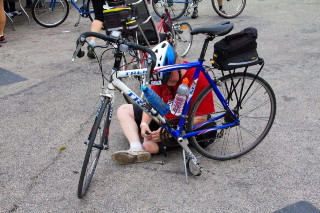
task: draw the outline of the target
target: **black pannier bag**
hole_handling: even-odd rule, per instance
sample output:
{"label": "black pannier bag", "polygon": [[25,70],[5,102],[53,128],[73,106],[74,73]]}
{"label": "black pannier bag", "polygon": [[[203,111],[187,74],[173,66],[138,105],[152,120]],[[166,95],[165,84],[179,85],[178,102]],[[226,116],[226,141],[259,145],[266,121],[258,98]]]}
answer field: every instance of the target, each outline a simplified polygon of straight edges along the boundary
{"label": "black pannier bag", "polygon": [[113,31],[120,31],[125,35],[132,34],[137,30],[138,24],[136,18],[133,14],[131,7],[125,6],[116,6],[108,9],[104,9],[103,11],[104,19],[104,26],[108,35]]}
{"label": "black pannier bag", "polygon": [[253,65],[258,63],[257,42],[256,44],[257,34],[257,30],[254,28],[247,28],[239,32],[228,36],[227,36],[215,44],[214,47],[213,62],[212,60],[213,65],[219,69],[224,70],[229,70]]}

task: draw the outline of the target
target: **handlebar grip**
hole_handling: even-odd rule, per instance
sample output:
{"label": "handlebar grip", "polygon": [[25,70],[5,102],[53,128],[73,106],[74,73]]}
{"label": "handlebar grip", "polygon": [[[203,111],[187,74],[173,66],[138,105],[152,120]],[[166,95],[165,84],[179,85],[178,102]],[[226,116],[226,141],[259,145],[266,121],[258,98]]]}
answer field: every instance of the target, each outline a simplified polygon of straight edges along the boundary
{"label": "handlebar grip", "polygon": [[83,38],[86,39],[88,37],[94,37],[107,41],[113,42],[113,43],[117,42],[118,38],[114,38],[110,36],[104,34],[93,32],[84,32],[86,33],[82,33],[79,38]]}
{"label": "handlebar grip", "polygon": [[107,41],[114,43],[123,44],[127,45],[133,49],[142,51],[148,53],[151,57],[151,70],[153,70],[156,64],[156,56],[154,52],[150,49],[132,42],[131,42],[124,40],[120,40],[117,38],[112,37],[104,34],[93,32],[84,32],[86,33],[82,33],[79,38],[80,40],[84,40],[88,37],[94,37]]}

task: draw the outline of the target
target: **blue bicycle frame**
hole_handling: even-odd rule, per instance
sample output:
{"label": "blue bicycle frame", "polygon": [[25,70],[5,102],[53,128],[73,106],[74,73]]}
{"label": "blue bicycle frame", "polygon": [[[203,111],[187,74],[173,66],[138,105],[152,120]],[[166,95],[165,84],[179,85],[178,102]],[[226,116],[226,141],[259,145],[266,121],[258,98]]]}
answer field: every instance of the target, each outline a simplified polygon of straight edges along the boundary
{"label": "blue bicycle frame", "polygon": [[[80,14],[80,15],[87,14],[91,14],[95,12],[93,11],[88,11],[87,13],[86,8],[85,0],[82,0],[82,3],[80,9],[74,0],[71,0],[70,3],[77,9]],[[49,7],[50,8],[52,9],[50,10],[54,10],[54,9],[58,0],[51,0]]]}
{"label": "blue bicycle frame", "polygon": [[[91,14],[95,12],[93,11],[86,11],[86,4],[84,4],[86,0],[82,0],[82,3],[80,8],[79,8],[74,0],[72,0],[70,1],[73,6],[77,9],[80,14],[80,15],[87,14]],[[57,0],[53,0],[55,1]]]}
{"label": "blue bicycle frame", "polygon": [[[179,118],[177,130],[173,129],[168,125],[164,122],[160,125],[164,128],[169,132],[175,137],[187,138],[209,132],[234,126],[240,123],[239,119],[237,117],[234,112],[230,109],[227,102],[208,73],[205,70],[203,66],[202,67],[203,62],[199,60],[200,61],[181,64],[171,65],[153,69],[155,73],[160,72],[170,72],[182,69],[196,68],[193,77],[193,81],[189,91],[188,100],[187,100],[183,109],[182,114]],[[230,113],[233,118],[233,122],[215,127],[204,130],[193,131],[181,136],[183,127],[185,123],[188,112],[191,104],[191,100],[193,96],[197,83],[201,71],[209,83],[213,88],[213,90],[226,111]],[[222,113],[222,114],[210,119],[205,122],[200,124],[196,124],[193,129],[196,129],[206,124],[217,120],[224,117],[226,113]],[[151,111],[145,109],[142,105],[143,101],[135,96],[134,100],[130,95],[131,98],[148,113]],[[158,114],[157,116],[162,118],[160,120],[168,121],[165,118]]]}

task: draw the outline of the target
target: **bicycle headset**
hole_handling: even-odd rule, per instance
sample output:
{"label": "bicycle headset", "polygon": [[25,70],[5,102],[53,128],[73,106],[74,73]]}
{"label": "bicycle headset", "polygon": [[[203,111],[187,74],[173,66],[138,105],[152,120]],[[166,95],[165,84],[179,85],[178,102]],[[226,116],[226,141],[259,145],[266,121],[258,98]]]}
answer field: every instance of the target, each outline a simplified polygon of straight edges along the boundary
{"label": "bicycle headset", "polygon": [[[156,67],[162,66],[171,65],[175,64],[176,60],[176,53],[174,49],[167,41],[163,41],[157,45],[152,49],[155,53],[157,58],[156,65]],[[160,73],[153,74],[152,77],[154,81],[161,81],[162,84],[166,84],[170,78],[171,72],[158,72]],[[180,71],[179,69],[179,77],[181,76]]]}

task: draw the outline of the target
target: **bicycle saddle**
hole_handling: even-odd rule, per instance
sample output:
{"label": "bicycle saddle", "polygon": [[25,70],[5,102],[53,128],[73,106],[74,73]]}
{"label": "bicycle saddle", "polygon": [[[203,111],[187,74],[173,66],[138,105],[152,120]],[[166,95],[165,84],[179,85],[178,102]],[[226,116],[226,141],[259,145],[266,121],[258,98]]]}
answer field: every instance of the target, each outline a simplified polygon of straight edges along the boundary
{"label": "bicycle saddle", "polygon": [[191,31],[191,35],[192,35],[201,34],[199,33],[207,34],[213,36],[222,36],[228,34],[233,28],[233,24],[228,21],[224,21],[209,27],[204,27],[196,28]]}

